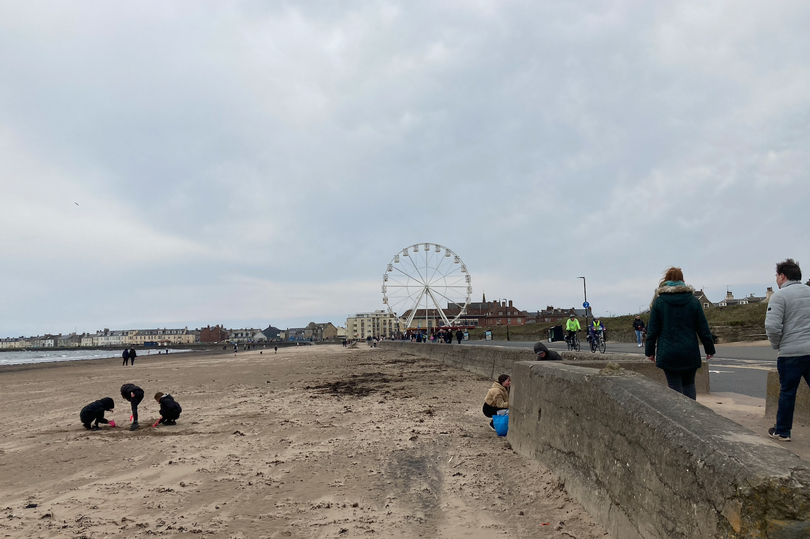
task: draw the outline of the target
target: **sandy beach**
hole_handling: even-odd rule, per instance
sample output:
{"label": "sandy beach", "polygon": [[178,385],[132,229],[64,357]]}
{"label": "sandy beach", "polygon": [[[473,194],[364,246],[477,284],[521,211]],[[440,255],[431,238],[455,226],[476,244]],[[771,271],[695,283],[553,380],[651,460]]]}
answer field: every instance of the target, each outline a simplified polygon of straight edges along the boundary
{"label": "sandy beach", "polygon": [[[507,442],[492,433],[479,409],[491,381],[398,352],[367,348],[345,349],[338,345],[244,352],[145,357],[134,367],[122,367],[118,359],[85,361],[0,369],[0,410],[5,432],[0,444],[0,535],[7,537],[102,537],[196,536],[239,538],[286,537],[561,537],[583,539],[607,536],[603,528],[570,499],[550,472],[514,453]],[[112,418],[125,426],[92,432],[81,428],[78,411],[91,401],[110,396],[117,402]],[[184,410],[176,426],[149,427],[159,415],[152,395],[157,391],[173,394]],[[145,389],[139,431],[129,432],[129,405],[120,397],[119,386],[130,381]]]}

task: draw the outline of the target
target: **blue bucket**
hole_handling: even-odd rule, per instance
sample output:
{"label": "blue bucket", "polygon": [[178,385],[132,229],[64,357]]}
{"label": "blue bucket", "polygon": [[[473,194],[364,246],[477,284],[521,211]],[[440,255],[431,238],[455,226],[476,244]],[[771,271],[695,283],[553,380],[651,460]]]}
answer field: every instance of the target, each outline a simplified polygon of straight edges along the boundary
{"label": "blue bucket", "polygon": [[502,437],[507,435],[508,429],[508,423],[509,415],[494,415],[492,418],[495,429],[498,436]]}

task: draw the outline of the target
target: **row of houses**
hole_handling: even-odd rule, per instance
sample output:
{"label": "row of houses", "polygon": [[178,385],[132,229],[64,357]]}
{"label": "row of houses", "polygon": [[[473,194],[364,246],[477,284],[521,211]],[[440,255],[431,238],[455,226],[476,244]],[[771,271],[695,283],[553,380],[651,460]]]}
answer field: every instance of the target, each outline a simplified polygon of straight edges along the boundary
{"label": "row of houses", "polygon": [[261,343],[293,340],[320,341],[332,341],[344,339],[346,335],[345,328],[338,327],[330,322],[322,323],[312,322],[303,328],[290,328],[283,330],[270,325],[266,329],[254,328],[228,328],[218,325],[191,330],[187,328],[162,328],[134,330],[113,330],[105,329],[92,333],[61,335],[49,335],[0,339],[0,349],[104,347],[149,346],[174,346],[201,343],[205,344],[234,343]]}
{"label": "row of houses", "polygon": [[106,329],[91,333],[60,335],[49,335],[0,339],[0,348],[66,348],[89,347],[156,346],[182,345],[198,342],[197,333],[186,328],[180,329],[164,329],[126,330],[112,330]]}

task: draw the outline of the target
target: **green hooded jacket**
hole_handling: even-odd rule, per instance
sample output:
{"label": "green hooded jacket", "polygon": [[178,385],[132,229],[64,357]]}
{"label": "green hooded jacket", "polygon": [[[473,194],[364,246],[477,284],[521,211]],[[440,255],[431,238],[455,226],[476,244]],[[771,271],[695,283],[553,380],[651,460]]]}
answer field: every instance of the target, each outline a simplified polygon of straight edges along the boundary
{"label": "green hooded jacket", "polygon": [[657,289],[657,296],[652,305],[647,331],[645,353],[648,357],[655,355],[657,368],[678,371],[701,368],[701,356],[698,341],[698,337],[703,345],[707,355],[714,355],[715,348],[707,320],[699,302],[694,296],[694,289],[690,286],[679,283],[674,286],[663,285]]}

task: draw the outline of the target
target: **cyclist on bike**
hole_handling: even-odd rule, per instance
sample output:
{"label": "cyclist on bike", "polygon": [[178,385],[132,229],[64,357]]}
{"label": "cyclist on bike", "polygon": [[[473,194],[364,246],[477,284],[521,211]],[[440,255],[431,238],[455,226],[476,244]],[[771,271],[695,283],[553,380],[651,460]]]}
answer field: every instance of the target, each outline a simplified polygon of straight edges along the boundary
{"label": "cyclist on bike", "polygon": [[566,340],[573,343],[576,332],[581,329],[580,324],[576,317],[574,313],[569,314],[569,319],[566,323],[566,327],[565,328],[567,332]]}
{"label": "cyclist on bike", "polygon": [[604,333],[606,328],[601,322],[600,317],[595,317],[589,327],[589,340],[592,340],[592,342],[600,342],[594,339],[596,336],[600,340],[604,340]]}

